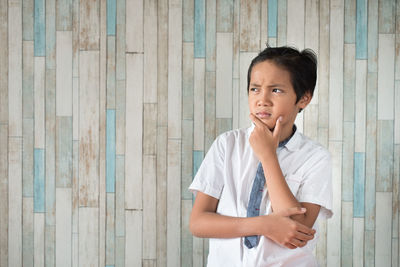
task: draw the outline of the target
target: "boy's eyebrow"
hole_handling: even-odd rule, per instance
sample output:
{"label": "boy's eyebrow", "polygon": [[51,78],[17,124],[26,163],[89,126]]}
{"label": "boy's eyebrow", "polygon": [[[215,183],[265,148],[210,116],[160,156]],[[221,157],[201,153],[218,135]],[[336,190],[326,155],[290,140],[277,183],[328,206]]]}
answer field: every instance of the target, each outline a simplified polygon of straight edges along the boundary
{"label": "boy's eyebrow", "polygon": [[[283,84],[270,84],[272,85],[268,85],[268,87],[287,87]],[[250,86],[259,87],[260,87],[262,86],[256,83],[251,83]]]}

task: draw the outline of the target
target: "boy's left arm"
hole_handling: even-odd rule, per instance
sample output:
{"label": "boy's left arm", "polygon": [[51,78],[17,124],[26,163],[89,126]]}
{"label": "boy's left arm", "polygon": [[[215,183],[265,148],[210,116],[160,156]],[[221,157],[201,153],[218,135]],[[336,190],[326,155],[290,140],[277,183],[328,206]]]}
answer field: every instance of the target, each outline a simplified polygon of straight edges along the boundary
{"label": "boy's left arm", "polygon": [[263,167],[267,186],[272,207],[275,212],[284,210],[293,207],[302,207],[306,208],[306,212],[302,214],[290,216],[295,220],[309,227],[313,226],[320,210],[320,205],[303,202],[299,203],[293,195],[288,185],[287,184],[280,167],[276,152],[279,142],[281,123],[279,118],[273,131],[273,132],[260,120],[251,113],[250,117],[254,123],[255,127],[249,139],[250,145],[260,161]]}

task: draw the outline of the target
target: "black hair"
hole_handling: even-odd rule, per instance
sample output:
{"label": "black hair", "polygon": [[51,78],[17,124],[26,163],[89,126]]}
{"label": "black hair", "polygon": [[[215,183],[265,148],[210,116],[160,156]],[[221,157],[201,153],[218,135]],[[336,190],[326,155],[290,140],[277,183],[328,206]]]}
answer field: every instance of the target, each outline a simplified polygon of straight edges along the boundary
{"label": "black hair", "polygon": [[286,46],[278,47],[270,47],[267,43],[267,47],[254,58],[249,66],[247,78],[247,92],[249,92],[250,80],[252,69],[259,62],[270,61],[289,72],[291,78],[291,82],[297,97],[296,103],[303,97],[306,92],[310,93],[312,97],[315,88],[317,76],[317,58],[313,50],[307,49],[300,51],[295,48]]}

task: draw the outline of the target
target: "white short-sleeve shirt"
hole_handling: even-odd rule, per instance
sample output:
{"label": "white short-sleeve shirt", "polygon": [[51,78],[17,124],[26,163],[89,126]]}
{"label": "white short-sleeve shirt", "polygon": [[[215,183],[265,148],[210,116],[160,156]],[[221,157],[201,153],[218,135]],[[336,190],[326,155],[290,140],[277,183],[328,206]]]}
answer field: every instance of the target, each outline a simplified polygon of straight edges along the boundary
{"label": "white short-sleeve shirt", "polygon": [[[249,143],[249,137],[255,125],[249,128],[229,131],[220,135],[214,142],[203,161],[189,189],[195,193],[199,191],[218,199],[217,213],[222,215],[240,217],[246,217],[249,198],[259,162]],[[299,202],[308,202],[322,206],[317,219],[332,217],[332,210],[331,160],[329,152],[325,148],[296,131],[292,137],[286,145],[277,149],[277,155],[282,172],[292,193]],[[244,237],[238,238],[210,238],[209,244],[208,267],[215,267],[230,266],[228,267],[266,266],[305,267],[318,266],[312,251],[316,244],[318,237],[317,221],[313,227],[317,231],[314,239],[310,241],[303,248],[289,249],[276,243],[268,238],[261,236],[257,247],[249,249],[244,245]],[[260,215],[272,213],[270,200],[268,196],[268,187],[264,191],[260,209]]]}

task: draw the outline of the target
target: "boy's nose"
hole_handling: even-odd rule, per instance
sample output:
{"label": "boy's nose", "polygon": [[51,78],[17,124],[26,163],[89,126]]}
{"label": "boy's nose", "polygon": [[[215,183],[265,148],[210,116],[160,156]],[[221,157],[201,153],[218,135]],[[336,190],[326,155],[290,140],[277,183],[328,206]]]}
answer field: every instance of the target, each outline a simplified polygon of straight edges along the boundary
{"label": "boy's nose", "polygon": [[265,93],[260,94],[260,96],[257,103],[260,106],[267,106],[272,105],[271,99],[269,94],[264,92]]}

